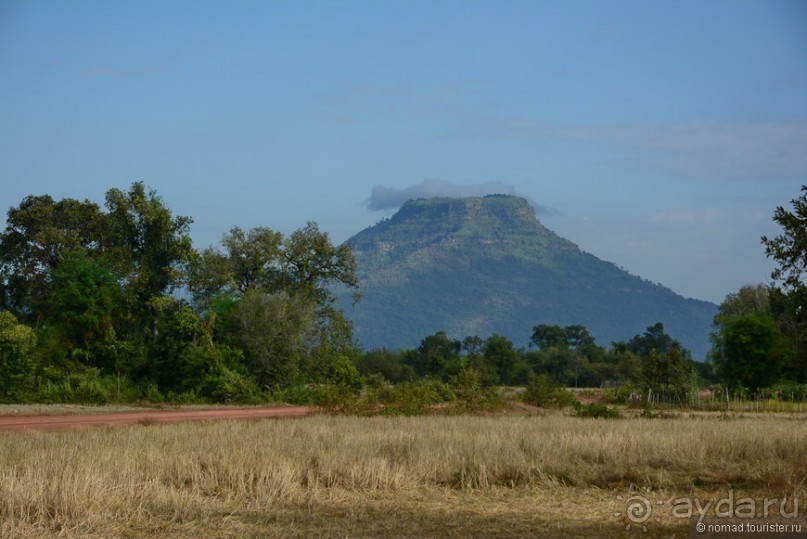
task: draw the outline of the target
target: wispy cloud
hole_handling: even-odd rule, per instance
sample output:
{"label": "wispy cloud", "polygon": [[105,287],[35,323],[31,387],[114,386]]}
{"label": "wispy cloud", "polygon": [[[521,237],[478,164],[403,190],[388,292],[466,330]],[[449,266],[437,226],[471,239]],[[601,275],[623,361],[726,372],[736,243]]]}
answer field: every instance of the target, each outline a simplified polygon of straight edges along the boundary
{"label": "wispy cloud", "polygon": [[545,140],[567,140],[602,147],[612,151],[628,164],[637,166],[667,169],[691,178],[701,180],[791,180],[807,177],[807,118],[795,117],[789,119],[770,121],[746,122],[714,121],[621,125],[558,126],[527,118],[513,118],[479,123],[470,131],[477,136],[497,138],[531,138]]}
{"label": "wispy cloud", "polygon": [[460,102],[476,99],[480,91],[490,84],[482,79],[467,78],[429,83],[402,81],[383,83],[366,83],[343,85],[338,85],[323,92],[318,92],[311,95],[312,100],[328,112],[321,117],[328,122],[334,116],[348,116],[356,123],[364,123],[377,121],[379,117],[390,118],[402,118],[426,121],[447,117],[461,117],[465,111]]}
{"label": "wispy cloud", "polygon": [[[446,180],[436,179],[428,179],[416,184],[402,188],[387,187],[381,185],[373,187],[369,198],[365,202],[368,209],[373,210],[395,209],[401,206],[406,201],[419,198],[448,197],[460,197],[483,196],[491,194],[502,194],[522,196],[513,186],[503,182],[488,182],[472,184],[457,184]],[[550,207],[538,205],[531,201],[529,201],[539,215],[555,214],[556,210]]]}
{"label": "wispy cloud", "polygon": [[154,65],[140,65],[142,66],[128,67],[106,66],[98,66],[86,68],[82,71],[83,75],[90,77],[106,77],[129,78],[166,73],[172,71],[170,67]]}

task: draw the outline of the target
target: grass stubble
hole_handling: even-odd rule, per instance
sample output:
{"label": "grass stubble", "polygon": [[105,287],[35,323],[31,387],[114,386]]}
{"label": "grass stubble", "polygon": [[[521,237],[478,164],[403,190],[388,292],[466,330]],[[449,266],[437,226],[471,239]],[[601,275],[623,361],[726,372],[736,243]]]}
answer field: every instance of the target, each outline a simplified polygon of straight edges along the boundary
{"label": "grass stubble", "polygon": [[140,425],[53,432],[30,432],[0,434],[0,537],[607,537],[689,537],[688,520],[673,517],[663,505],[654,508],[654,516],[641,526],[629,526],[624,500],[637,492],[658,504],[679,497],[722,498],[733,488],[737,497],[799,497],[807,507],[807,418],[800,415],[723,416],[703,414],[662,419],[591,420],[550,413],[543,415],[492,417],[475,416],[355,417],[320,415],[299,419]]}

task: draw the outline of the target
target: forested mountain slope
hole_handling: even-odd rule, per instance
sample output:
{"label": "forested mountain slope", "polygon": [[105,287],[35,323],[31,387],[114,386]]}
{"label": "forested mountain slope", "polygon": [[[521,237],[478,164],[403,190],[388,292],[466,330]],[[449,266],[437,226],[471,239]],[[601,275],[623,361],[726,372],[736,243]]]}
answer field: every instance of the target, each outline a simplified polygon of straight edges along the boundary
{"label": "forested mountain slope", "polygon": [[349,239],[357,258],[362,300],[351,309],[345,297],[342,303],[354,323],[356,336],[364,347],[415,347],[423,337],[442,329],[455,339],[474,334],[483,337],[496,333],[506,336],[519,345],[525,345],[535,324],[585,325],[600,344],[629,339],[659,321],[669,333],[691,350],[695,358],[702,359],[709,348],[708,335],[716,308],[715,304],[683,297],[660,285],[650,283],[588,253],[541,225],[527,200],[515,196],[493,195],[485,197],[420,199],[406,202],[394,216],[366,229]]}

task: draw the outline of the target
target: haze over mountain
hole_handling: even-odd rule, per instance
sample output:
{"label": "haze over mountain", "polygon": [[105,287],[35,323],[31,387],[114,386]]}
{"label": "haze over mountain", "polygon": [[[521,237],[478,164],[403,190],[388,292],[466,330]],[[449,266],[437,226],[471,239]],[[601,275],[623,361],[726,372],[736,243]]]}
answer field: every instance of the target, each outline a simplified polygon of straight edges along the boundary
{"label": "haze over mountain", "polygon": [[423,337],[442,330],[457,340],[473,334],[484,338],[494,333],[508,336],[516,345],[526,345],[536,324],[585,325],[601,345],[609,346],[612,341],[628,340],[656,322],[663,322],[666,331],[692,351],[694,357],[702,360],[709,348],[708,334],[717,306],[709,302],[685,298],[662,286],[633,275],[582,250],[542,225],[527,199],[508,195],[490,195],[483,197],[418,199],[405,202],[397,213],[348,239],[356,254],[362,299],[352,308],[347,300],[342,303],[349,318],[353,321],[356,336],[365,348],[415,348]]}

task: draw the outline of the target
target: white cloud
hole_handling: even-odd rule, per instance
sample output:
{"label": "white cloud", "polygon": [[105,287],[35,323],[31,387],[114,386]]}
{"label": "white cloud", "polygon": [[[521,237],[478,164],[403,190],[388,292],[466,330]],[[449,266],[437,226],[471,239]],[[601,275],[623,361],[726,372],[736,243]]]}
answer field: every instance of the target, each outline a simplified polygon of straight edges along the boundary
{"label": "white cloud", "polygon": [[523,195],[517,192],[513,186],[503,182],[487,182],[472,184],[457,184],[443,179],[428,179],[416,184],[402,188],[387,187],[379,185],[372,188],[371,195],[365,202],[368,209],[373,210],[396,209],[408,200],[420,198],[447,197],[460,197],[483,196],[491,194],[501,194],[521,196],[527,199],[539,215],[550,215],[556,213],[554,209],[536,204]]}
{"label": "white cloud", "polygon": [[419,183],[401,189],[392,187],[378,186],[373,187],[370,197],[366,202],[368,208],[372,210],[379,210],[395,208],[399,207],[408,200],[420,198],[483,196],[489,194],[517,194],[513,186],[500,182],[488,182],[477,184],[456,184],[449,181],[438,179],[427,179]]}

